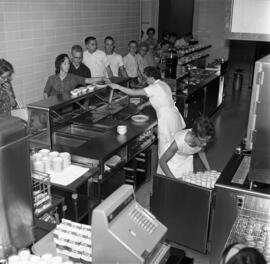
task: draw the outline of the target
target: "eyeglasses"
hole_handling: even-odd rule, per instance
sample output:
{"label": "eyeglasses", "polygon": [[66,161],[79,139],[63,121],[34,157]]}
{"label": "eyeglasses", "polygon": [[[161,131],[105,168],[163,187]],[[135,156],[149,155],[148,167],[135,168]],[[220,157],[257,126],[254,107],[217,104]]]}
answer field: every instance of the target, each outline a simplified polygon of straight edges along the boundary
{"label": "eyeglasses", "polygon": [[73,59],[82,59],[84,57],[73,57]]}

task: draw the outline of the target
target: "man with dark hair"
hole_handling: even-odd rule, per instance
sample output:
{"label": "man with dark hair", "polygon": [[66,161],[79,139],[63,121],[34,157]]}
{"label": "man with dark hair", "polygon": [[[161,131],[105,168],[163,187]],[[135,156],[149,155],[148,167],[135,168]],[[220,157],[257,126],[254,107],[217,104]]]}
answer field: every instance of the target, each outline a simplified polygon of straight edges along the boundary
{"label": "man with dark hair", "polygon": [[149,27],[151,28],[148,28],[146,34],[147,34],[147,38],[144,42],[148,44],[148,46],[150,45],[154,45],[156,48],[157,44],[157,40],[154,37],[155,33],[155,29],[153,27]]}
{"label": "man with dark hair", "polygon": [[139,70],[142,74],[143,72],[145,67],[149,66],[151,65],[147,65],[146,54],[148,53],[149,47],[147,43],[146,42],[142,42],[139,46],[139,50],[137,54],[136,54]]}
{"label": "man with dark hair", "polygon": [[105,52],[101,51],[102,50],[97,49],[97,41],[95,37],[90,36],[85,39],[86,51],[84,51],[83,56],[83,63],[90,69],[92,77],[101,77],[108,76],[109,78],[113,76],[113,74],[110,67],[109,62],[106,56]]}
{"label": "man with dark hair", "polygon": [[91,78],[91,73],[88,67],[86,66],[82,63],[83,57],[83,51],[81,46],[79,45],[74,45],[71,50],[71,62],[70,66],[69,73],[86,78]]}
{"label": "man with dark hair", "polygon": [[119,72],[121,77],[128,77],[127,73],[124,67],[124,64],[123,59],[121,55],[114,52],[115,48],[115,43],[114,39],[110,36],[107,36],[104,40],[104,45],[106,56],[113,74],[113,76],[119,76]]}

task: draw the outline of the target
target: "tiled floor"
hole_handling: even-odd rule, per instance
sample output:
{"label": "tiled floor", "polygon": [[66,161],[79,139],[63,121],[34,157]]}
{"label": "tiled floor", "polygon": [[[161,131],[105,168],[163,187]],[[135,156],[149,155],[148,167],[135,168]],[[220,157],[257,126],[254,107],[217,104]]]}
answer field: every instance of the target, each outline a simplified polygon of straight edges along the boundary
{"label": "tiled floor", "polygon": [[[229,73],[227,80],[227,84],[225,102],[221,108],[212,118],[216,128],[216,139],[211,146],[209,146],[207,153],[210,164],[212,168],[217,170],[222,171],[228,161],[234,150],[240,142],[240,141],[245,135],[248,118],[250,97],[251,91],[245,86],[239,91],[234,91],[232,88],[232,80],[233,74]],[[147,208],[150,209],[150,196],[152,189],[152,180],[142,186],[136,193],[137,201]],[[209,264],[209,255],[205,255],[190,249],[177,245],[173,245],[185,250],[187,256],[193,258],[195,264]],[[199,171],[203,169],[201,164],[197,158],[195,158],[195,169]]]}

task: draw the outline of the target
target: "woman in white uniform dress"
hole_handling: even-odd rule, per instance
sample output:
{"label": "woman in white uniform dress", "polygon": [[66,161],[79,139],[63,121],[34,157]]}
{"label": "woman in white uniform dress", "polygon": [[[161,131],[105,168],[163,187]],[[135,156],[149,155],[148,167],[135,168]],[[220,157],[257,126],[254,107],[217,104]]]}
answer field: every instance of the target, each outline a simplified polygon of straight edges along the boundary
{"label": "woman in white uniform dress", "polygon": [[183,175],[193,171],[193,155],[197,152],[206,169],[210,171],[210,167],[205,153],[203,149],[207,144],[215,135],[215,130],[213,125],[210,120],[206,117],[200,117],[195,120],[192,129],[185,129],[176,133],[174,137],[174,140],[169,147],[163,154],[160,159],[159,163],[162,170],[162,174],[164,174],[169,177],[176,178],[181,178]]}
{"label": "woman in white uniform dress", "polygon": [[146,88],[140,89],[131,89],[115,84],[110,84],[111,88],[116,89],[131,96],[147,96],[150,100],[145,104],[140,106],[141,110],[145,106],[151,104],[155,110],[157,115],[158,123],[158,137],[159,141],[158,146],[159,158],[163,153],[173,140],[175,133],[185,128],[185,123],[181,115],[176,107],[174,102],[172,96],[171,88],[164,82],[160,80],[161,77],[160,72],[157,68],[149,66],[144,69],[144,76],[148,85]]}

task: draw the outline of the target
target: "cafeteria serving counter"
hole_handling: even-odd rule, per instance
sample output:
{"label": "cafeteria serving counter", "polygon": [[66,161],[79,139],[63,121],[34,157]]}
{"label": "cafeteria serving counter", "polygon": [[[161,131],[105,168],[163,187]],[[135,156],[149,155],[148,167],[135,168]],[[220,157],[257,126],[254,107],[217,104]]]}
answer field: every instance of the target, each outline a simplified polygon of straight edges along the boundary
{"label": "cafeteria serving counter", "polygon": [[[75,221],[81,221],[86,215],[91,216],[91,210],[121,185],[126,182],[137,188],[153,174],[152,164],[155,150],[153,145],[156,141],[156,130],[157,122],[155,111],[150,107],[145,108],[141,113],[136,107],[144,101],[139,98],[132,98],[115,91],[111,104],[108,103],[111,88],[105,87],[86,94],[74,97],[69,94],[56,96],[28,105],[29,115],[29,125],[32,136],[30,140],[32,149],[49,148],[58,152],[70,152],[72,162],[90,168],[90,175],[84,177],[85,181],[77,185],[63,186],[52,184],[53,192],[57,195],[65,197],[67,208],[66,217]],[[144,122],[136,122],[130,117],[140,113],[147,115],[148,119]],[[116,128],[119,124],[127,126],[127,131],[125,135],[119,135]]]}

